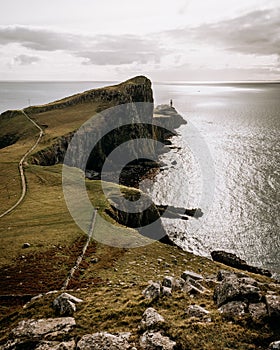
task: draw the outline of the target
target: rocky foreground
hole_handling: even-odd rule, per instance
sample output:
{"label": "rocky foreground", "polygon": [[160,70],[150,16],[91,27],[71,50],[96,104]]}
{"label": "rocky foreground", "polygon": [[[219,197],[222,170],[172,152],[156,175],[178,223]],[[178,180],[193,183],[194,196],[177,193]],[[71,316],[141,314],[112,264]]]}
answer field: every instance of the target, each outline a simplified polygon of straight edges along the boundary
{"label": "rocky foreground", "polygon": [[[56,297],[52,297],[52,307],[57,317],[38,319],[34,318],[22,320],[10,333],[9,340],[0,348],[4,350],[25,349],[48,350],[127,350],[172,350],[189,348],[181,344],[181,340],[168,334],[169,323],[156,309],[156,305],[163,299],[172,305],[174,294],[188,295],[194,302],[186,304],[183,310],[184,318],[194,325],[201,325],[206,328],[213,323],[217,322],[216,312],[207,309],[205,303],[197,303],[196,298],[203,296],[207,298],[213,298],[216,309],[223,321],[231,324],[246,323],[250,327],[260,332],[264,329],[270,329],[279,335],[280,313],[280,285],[276,283],[262,283],[242,272],[235,272],[227,270],[219,270],[216,276],[197,273],[186,269],[180,276],[166,276],[160,281],[150,281],[146,288],[141,292],[143,296],[153,307],[146,308],[139,323],[137,333],[133,335],[128,326],[125,332],[112,332],[107,331],[85,334],[78,337],[73,337],[73,331],[77,326],[75,319],[75,314],[78,307],[83,304],[83,300],[65,292]],[[39,295],[25,305],[23,309],[28,309],[45,296]],[[280,339],[270,343],[266,349],[280,349]],[[212,349],[211,344],[204,347],[197,343],[196,349]],[[265,348],[252,345],[248,349],[263,349]],[[158,264],[164,264],[163,259],[158,259]],[[48,295],[58,294],[56,291]],[[233,349],[227,347],[223,349]]]}

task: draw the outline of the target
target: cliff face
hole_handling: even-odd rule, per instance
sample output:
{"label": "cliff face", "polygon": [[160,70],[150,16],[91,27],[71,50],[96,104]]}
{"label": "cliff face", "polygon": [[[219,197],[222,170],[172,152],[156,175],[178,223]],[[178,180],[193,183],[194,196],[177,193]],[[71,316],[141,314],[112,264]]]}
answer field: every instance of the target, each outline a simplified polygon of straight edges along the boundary
{"label": "cliff face", "polygon": [[[71,112],[71,106],[82,106],[86,103],[97,103],[98,105],[96,116],[96,120],[91,119],[90,123],[84,130],[82,136],[76,139],[74,145],[69,151],[69,158],[75,162],[68,165],[77,166],[85,171],[85,167],[91,170],[100,171],[105,160],[108,154],[122,143],[131,139],[148,138],[153,138],[153,129],[140,124],[152,123],[153,113],[153,94],[150,80],[141,76],[129,80],[121,84],[109,87],[87,91],[83,93],[42,106],[30,107],[24,110],[27,114],[37,114],[56,109],[65,108],[65,113]],[[69,143],[74,133],[74,132],[53,140],[52,145],[34,155],[32,162],[41,165],[51,165],[62,162]],[[139,146],[136,141],[133,147],[127,150],[132,157],[137,154]],[[153,158],[154,150],[151,146],[147,145],[145,151],[149,155]],[[107,129],[110,131],[105,135],[102,131]],[[84,150],[92,150],[89,156]],[[95,144],[93,140],[99,140]]]}
{"label": "cliff face", "polygon": [[[42,120],[47,123],[49,118],[63,115],[64,122],[70,122],[74,113],[87,110],[89,103],[95,106],[95,113],[90,112],[86,123],[78,129],[52,140],[50,145],[32,156],[32,164],[47,166],[61,163],[84,170],[90,170],[101,173],[105,160],[109,165],[110,170],[106,173],[106,181],[115,182],[114,178],[110,178],[110,171],[114,177],[117,169],[122,169],[124,165],[136,159],[145,159],[156,160],[162,148],[162,143],[175,134],[175,130],[183,121],[174,108],[165,105],[157,108],[162,112],[154,115],[153,94],[150,80],[144,77],[136,77],[118,85],[95,90],[91,90],[42,106],[28,107],[25,112],[36,119],[43,115]],[[161,215],[158,209],[153,203],[145,210],[137,212],[131,212],[124,206],[122,210],[113,203],[107,213],[119,223],[137,229],[142,235],[171,244],[159,220]],[[111,153],[118,148],[122,149],[108,161]]]}
{"label": "cliff face", "polygon": [[51,166],[57,164],[63,163],[64,157],[67,150],[69,144],[72,138],[74,133],[73,133],[68,134],[68,135],[60,137],[54,140],[53,144],[49,147],[38,152],[34,155],[32,157],[32,161],[31,159],[32,164],[34,164],[44,166]]}
{"label": "cliff face", "polygon": [[40,106],[32,106],[25,109],[25,113],[41,113],[58,109],[68,108],[80,104],[95,102],[107,103],[107,108],[114,105],[137,102],[153,102],[153,95],[151,87],[151,83],[149,79],[143,76],[138,76],[128,80],[117,85],[101,88],[89,90],[51,103]]}

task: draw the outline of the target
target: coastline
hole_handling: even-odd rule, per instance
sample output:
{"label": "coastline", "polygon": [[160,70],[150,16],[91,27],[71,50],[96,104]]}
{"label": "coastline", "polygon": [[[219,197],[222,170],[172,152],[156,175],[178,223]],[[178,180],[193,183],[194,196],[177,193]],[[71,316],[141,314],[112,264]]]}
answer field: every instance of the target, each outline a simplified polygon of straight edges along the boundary
{"label": "coastline", "polygon": [[[270,295],[279,295],[279,285],[272,278],[242,271],[184,251],[176,246],[155,241],[151,244],[130,249],[123,247],[119,248],[92,241],[67,290],[71,294],[82,300],[71,316],[71,322],[76,325],[66,336],[72,343],[73,350],[81,338],[94,332],[111,332],[115,334],[119,332],[128,331],[132,334],[131,346],[139,347],[139,337],[143,335],[138,325],[145,310],[154,306],[168,321],[163,330],[177,345],[178,349],[186,350],[200,348],[202,343],[205,349],[224,349],[228,347],[244,349],[257,347],[263,350],[272,342],[279,339],[279,332],[273,325],[274,315],[271,311],[272,304]],[[48,139],[42,146],[41,159],[36,153],[38,163],[25,164],[29,188],[27,197],[20,209],[13,213],[13,217],[3,218],[2,236],[10,261],[8,265],[2,266],[1,288],[4,292],[0,299],[0,310],[3,316],[0,321],[0,345],[10,350],[14,347],[42,346],[57,347],[61,340],[56,333],[47,345],[44,337],[18,332],[18,326],[34,324],[38,321],[43,325],[58,321],[59,315],[53,307],[54,299],[62,293],[61,285],[83,247],[87,236],[76,226],[66,208],[61,187],[61,157],[57,157],[56,150],[62,155],[66,142],[60,135],[55,134],[54,143],[60,138],[59,142],[51,147]],[[53,129],[57,132],[56,125],[51,125],[53,114],[62,119],[62,130],[66,133],[64,124],[65,113],[69,112],[68,107],[59,111],[53,103],[51,112],[41,108],[42,112],[34,115],[50,134]],[[103,211],[110,210],[103,199],[98,181],[87,181],[92,199]],[[160,169],[157,163],[145,165],[143,177],[153,178]],[[3,152],[11,152],[10,157],[17,155],[25,138],[15,145],[9,145]],[[157,284],[158,295],[154,298],[147,298],[144,291]],[[207,318],[187,313],[195,307],[206,309]],[[172,135],[171,131],[155,135],[164,144],[170,144],[167,134]],[[134,230],[121,226],[114,220],[116,238],[120,230],[125,230],[132,235]],[[232,302],[237,302],[242,310],[238,313],[239,308],[224,313],[224,307],[230,307]],[[128,178],[133,170],[139,176],[139,165],[126,171]],[[226,292],[228,284],[234,290],[236,299],[232,300],[232,294]],[[178,215],[179,208],[169,207],[170,215]],[[255,307],[262,312],[260,319],[255,318]],[[137,196],[137,190],[126,188],[127,193]],[[71,99],[67,99],[63,101],[74,108]],[[169,123],[170,119],[164,114],[161,118]],[[81,110],[89,105],[84,106],[83,102],[77,106]],[[37,296],[27,304],[24,303],[34,295]],[[158,206],[157,211],[165,210],[164,206]],[[10,116],[9,122],[20,115]],[[107,226],[101,233],[107,233]],[[39,163],[48,160],[49,164]],[[32,139],[33,133],[27,135]],[[119,186],[110,184],[111,188]]]}

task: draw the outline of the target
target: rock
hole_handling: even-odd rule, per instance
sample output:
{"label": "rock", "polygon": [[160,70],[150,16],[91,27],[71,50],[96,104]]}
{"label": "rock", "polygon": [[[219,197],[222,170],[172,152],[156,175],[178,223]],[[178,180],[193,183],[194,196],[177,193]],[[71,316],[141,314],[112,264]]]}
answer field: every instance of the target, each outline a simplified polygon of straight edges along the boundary
{"label": "rock", "polygon": [[30,247],[31,245],[31,244],[27,242],[22,245],[22,249],[25,249]]}
{"label": "rock", "polygon": [[181,278],[185,280],[186,281],[190,278],[194,279],[195,280],[203,280],[203,276],[192,271],[187,270],[182,273]]}
{"label": "rock", "polygon": [[182,290],[185,283],[185,280],[180,277],[181,278],[174,278],[173,282],[173,286],[172,289],[175,290]]}
{"label": "rock", "polygon": [[53,306],[57,313],[61,316],[72,316],[73,314],[76,310],[76,303],[80,303],[84,301],[71,295],[67,293],[62,293],[61,295],[56,298],[53,302]]}
{"label": "rock", "polygon": [[171,288],[173,290],[182,290],[183,287],[185,282],[182,278],[176,279],[175,277],[169,276],[165,276],[162,282],[162,286],[169,288]]}
{"label": "rock", "polygon": [[[40,319],[36,320],[34,319],[24,320],[19,323],[17,327],[11,331],[10,340],[4,345],[2,350],[29,349],[33,349],[37,346],[43,346],[45,340],[50,341],[55,340],[59,337],[65,337],[76,325],[74,318],[70,317],[66,317],[62,318],[58,318]],[[53,348],[56,349],[65,349],[60,347],[61,348]],[[56,342],[55,346],[60,343]]]}
{"label": "rock", "polygon": [[198,305],[190,305],[185,311],[185,315],[188,317],[193,317],[198,318],[202,320],[211,321],[211,319],[209,316],[209,311]]}
{"label": "rock", "polygon": [[234,254],[228,252],[222,251],[214,251],[210,253],[213,260],[224,264],[228,266],[234,267],[238,269],[263,275],[270,277],[272,276],[271,272],[267,270],[249,265],[243,260],[238,257]]}
{"label": "rock", "polygon": [[159,297],[160,296],[160,292],[161,288],[160,284],[155,282],[151,282],[147,288],[142,292],[145,297],[149,299],[154,299]]}
{"label": "rock", "polygon": [[268,350],[280,350],[280,340],[276,341],[275,341],[271,343],[270,344]]}
{"label": "rock", "polygon": [[227,270],[219,270],[217,274],[217,281],[223,281],[225,278],[230,277],[236,275],[232,272]]}
{"label": "rock", "polygon": [[174,108],[167,104],[163,104],[156,106],[154,110],[154,114],[160,114],[165,115],[176,114],[176,110]]}
{"label": "rock", "polygon": [[32,319],[26,320],[21,321],[18,325],[18,327],[12,330],[12,334],[14,338],[24,338],[26,337],[31,339],[44,338],[49,338],[52,336],[64,335],[70,332],[76,324],[74,318],[70,317],[64,317],[62,318],[58,318],[40,319],[36,320]]}
{"label": "rock", "polygon": [[99,259],[97,258],[92,258],[91,261],[91,263],[95,263],[99,262]]}
{"label": "rock", "polygon": [[235,254],[223,251],[212,251],[211,254],[212,259],[215,261],[223,263],[223,264],[237,268],[238,268],[243,265],[246,264],[246,261],[238,257]]}
{"label": "rock", "polygon": [[165,321],[163,317],[158,313],[157,312],[154,308],[150,307],[151,308],[146,309],[143,315],[140,325],[140,329],[143,330],[153,329],[153,330],[157,329],[165,323]]}
{"label": "rock", "polygon": [[197,280],[190,278],[184,283],[188,283],[190,284],[194,287],[200,290],[202,291],[200,292],[204,292],[206,289],[205,287],[201,285],[201,282],[200,284]]}
{"label": "rock", "polygon": [[162,283],[162,286],[170,288],[172,288],[174,284],[174,277],[169,276],[165,276]]}
{"label": "rock", "polygon": [[190,278],[189,280],[184,283],[182,290],[190,294],[195,294],[193,295],[200,294],[201,294],[205,292],[206,290],[200,283]]}
{"label": "rock", "polygon": [[245,314],[247,305],[245,302],[239,301],[232,301],[225,304],[223,305],[218,309],[221,314],[223,314],[224,317],[229,320],[234,320],[239,318]]}
{"label": "rock", "polygon": [[130,335],[131,334],[126,332],[122,333],[110,334],[111,333],[101,332],[102,333],[87,334],[82,337],[77,344],[76,350],[127,350],[132,348],[128,342]]}
{"label": "rock", "polygon": [[204,280],[204,281],[207,286],[208,287],[212,289],[214,289],[217,285],[219,282],[216,281],[216,278],[215,280],[211,278],[208,278]]}
{"label": "rock", "polygon": [[73,340],[65,342],[42,342],[34,349],[37,350],[75,350],[76,346],[75,341]]}
{"label": "rock", "polygon": [[220,285],[216,286],[214,293],[214,299],[217,303],[219,307],[228,302],[233,301],[243,301],[247,302],[247,301],[255,303],[260,301],[261,297],[260,290],[258,286],[257,288],[257,283],[254,279],[246,277],[241,278],[237,278],[234,274],[233,276],[225,277]]}
{"label": "rock", "polygon": [[172,289],[164,286],[162,288],[161,294],[162,292],[162,296],[166,296],[168,297],[172,296]]}
{"label": "rock", "polygon": [[164,336],[159,332],[152,332],[146,331],[140,338],[140,348],[146,350],[173,350],[176,345],[176,343],[166,336]]}
{"label": "rock", "polygon": [[269,317],[276,321],[280,321],[280,297],[279,295],[275,295],[271,294],[265,296],[265,300],[268,312]]}
{"label": "rock", "polygon": [[251,316],[253,321],[257,323],[263,321],[266,316],[268,315],[266,305],[263,303],[253,303],[255,304],[250,304],[248,310]]}
{"label": "rock", "polygon": [[186,282],[184,285],[182,290],[187,293],[193,295],[200,294],[203,292],[190,284],[191,283]]}

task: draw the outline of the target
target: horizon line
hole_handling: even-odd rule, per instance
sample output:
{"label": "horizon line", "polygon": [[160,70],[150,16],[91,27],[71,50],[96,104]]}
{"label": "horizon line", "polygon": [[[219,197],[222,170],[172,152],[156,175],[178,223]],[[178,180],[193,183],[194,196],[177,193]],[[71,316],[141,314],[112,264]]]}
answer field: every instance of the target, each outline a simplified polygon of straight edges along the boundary
{"label": "horizon line", "polygon": [[[163,81],[156,80],[154,81],[150,79],[153,84],[193,84],[202,83],[206,84],[213,83],[211,84],[226,83],[280,83],[280,80],[161,80]],[[8,79],[4,80],[0,80],[1,83],[12,82],[34,82],[34,83],[38,82],[51,83],[55,82],[60,83],[82,82],[87,83],[95,82],[99,83],[117,83],[125,81],[126,80],[69,80],[37,80],[32,79],[28,80],[24,79]],[[130,77],[129,79],[125,79],[127,80],[131,79]]]}

